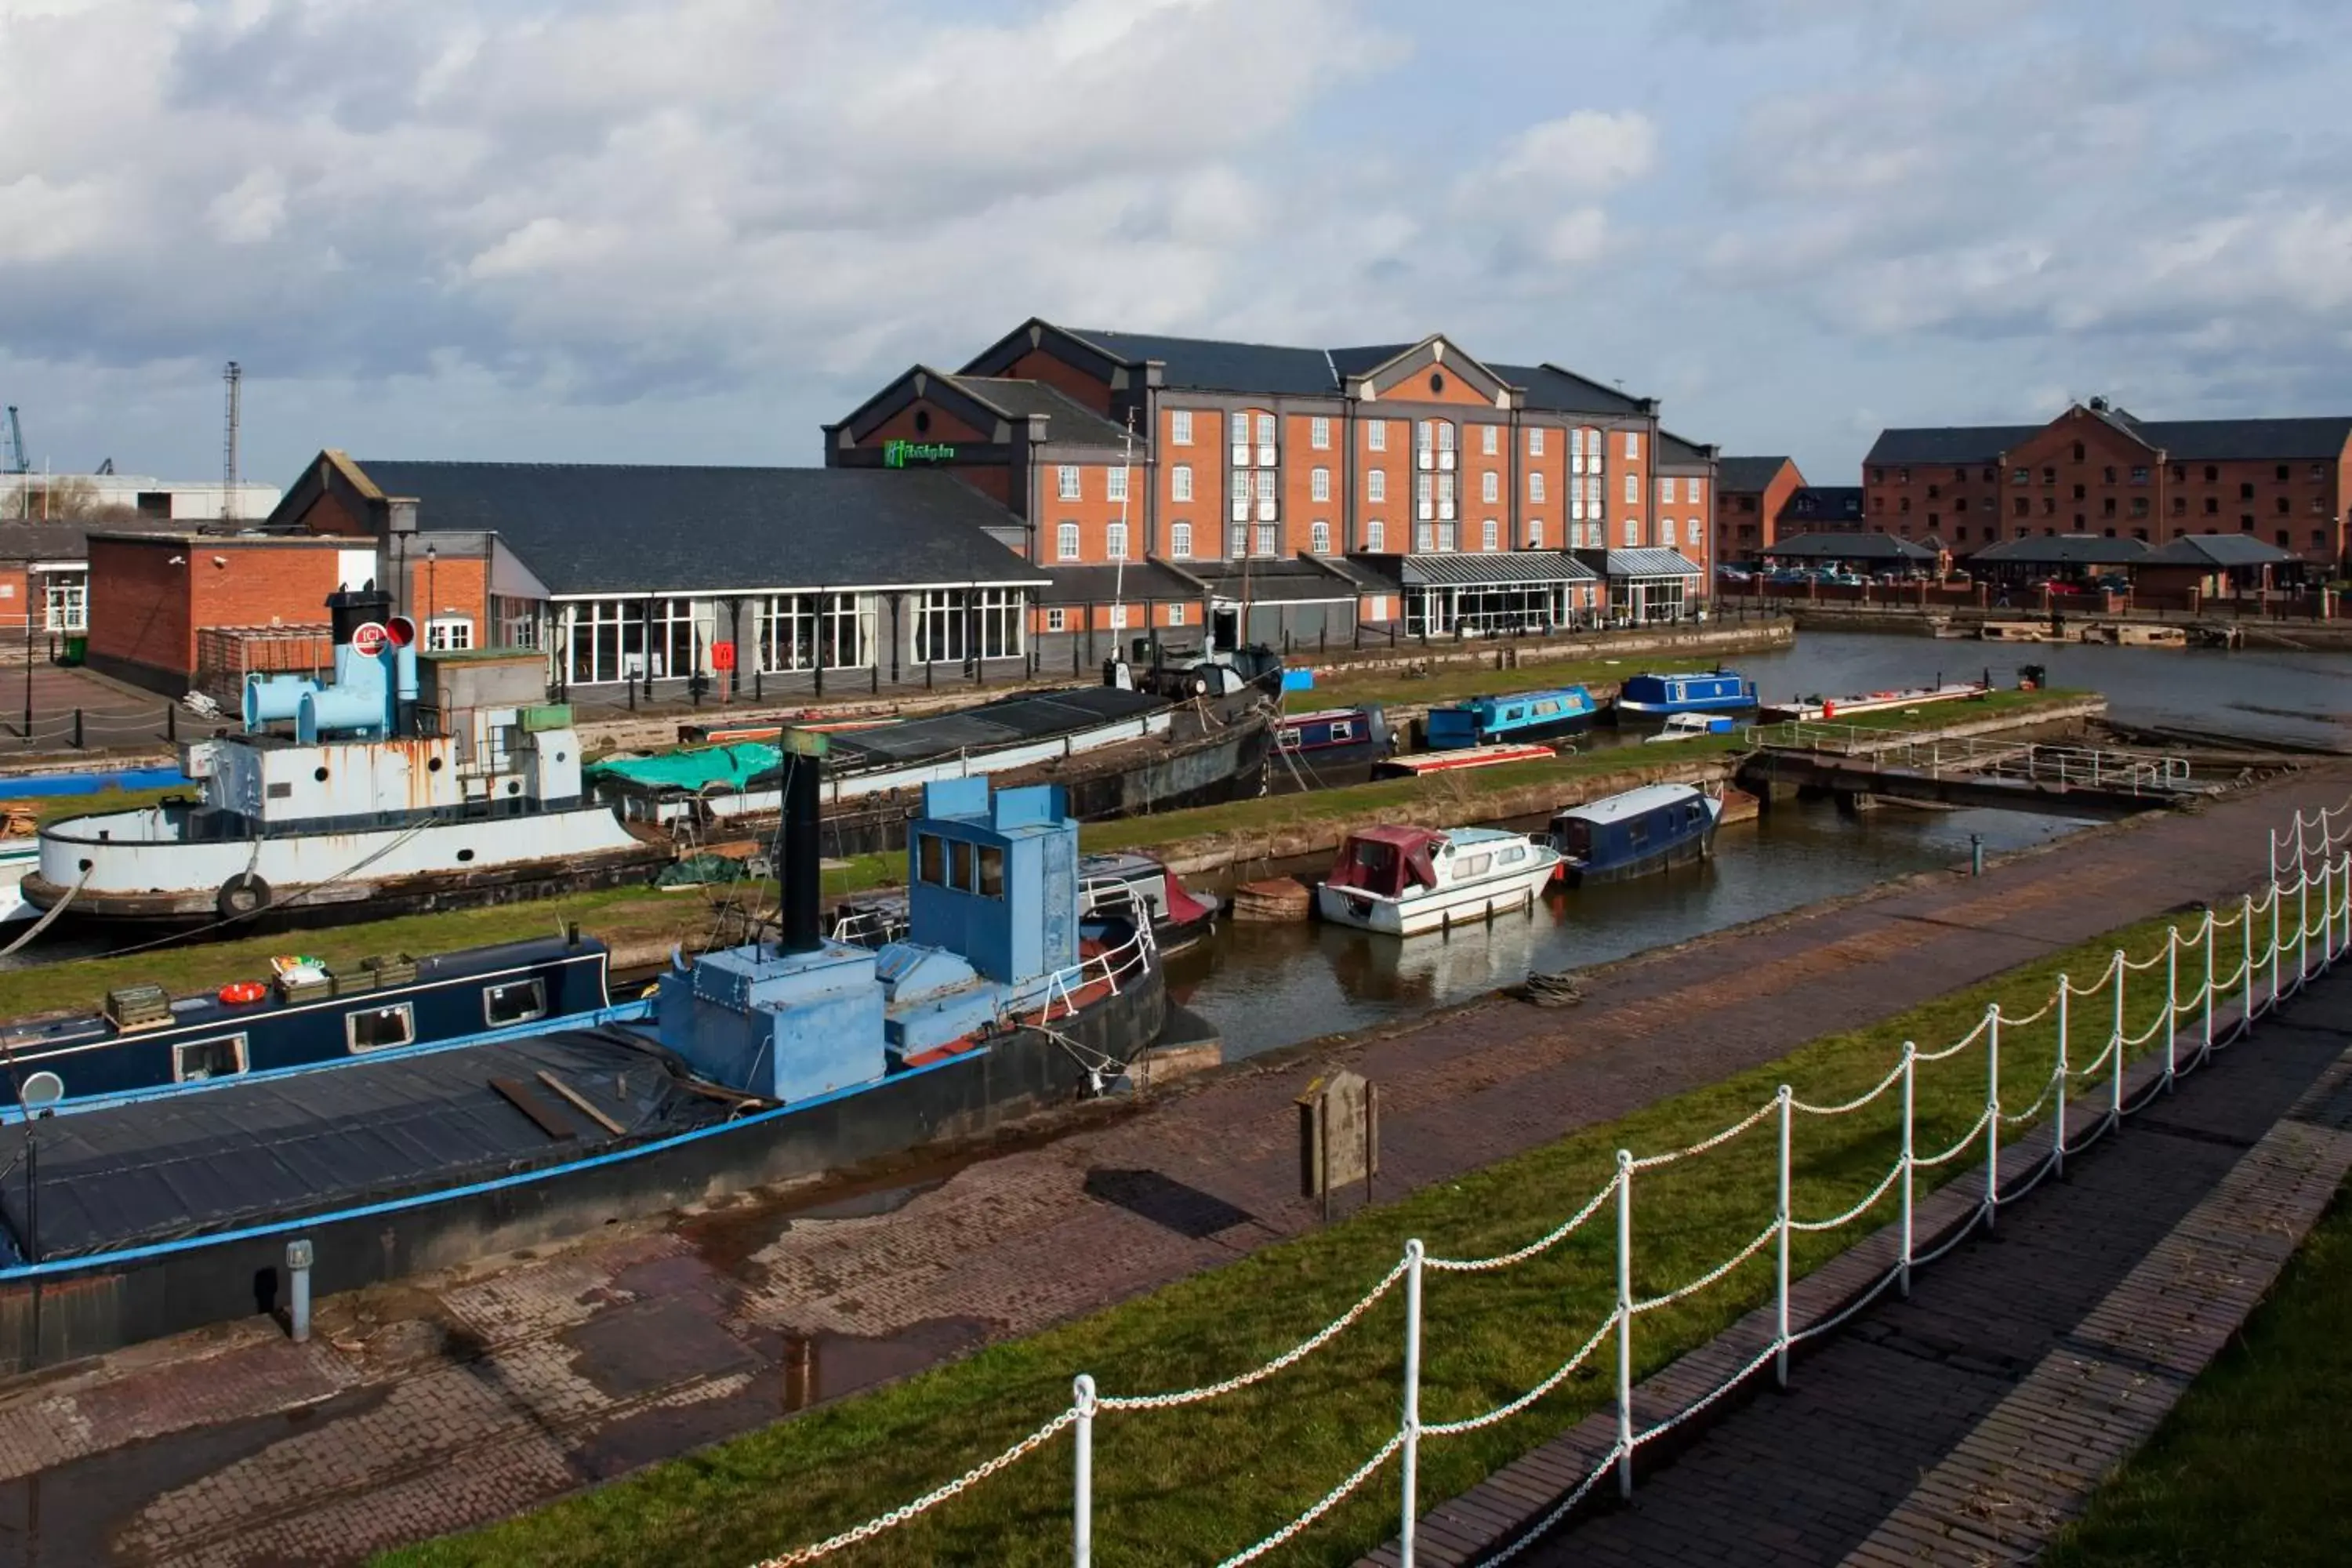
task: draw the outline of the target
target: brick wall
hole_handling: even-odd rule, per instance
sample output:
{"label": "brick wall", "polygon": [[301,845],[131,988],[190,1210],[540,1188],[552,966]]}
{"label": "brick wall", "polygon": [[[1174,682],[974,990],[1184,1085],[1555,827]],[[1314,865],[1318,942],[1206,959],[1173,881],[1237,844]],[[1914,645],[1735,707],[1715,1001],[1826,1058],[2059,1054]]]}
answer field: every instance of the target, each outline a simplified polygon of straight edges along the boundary
{"label": "brick wall", "polygon": [[332,539],[93,539],[89,545],[89,663],[98,669],[173,694],[185,690],[196,666],[196,631],[205,626],[309,626],[317,623],[338,578],[339,542]]}

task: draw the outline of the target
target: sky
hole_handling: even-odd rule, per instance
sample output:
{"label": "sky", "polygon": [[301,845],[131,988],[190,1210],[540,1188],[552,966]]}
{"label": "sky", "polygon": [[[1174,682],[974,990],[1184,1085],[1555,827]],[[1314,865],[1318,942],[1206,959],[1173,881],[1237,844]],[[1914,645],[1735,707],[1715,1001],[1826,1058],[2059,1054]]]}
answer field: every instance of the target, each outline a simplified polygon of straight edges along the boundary
{"label": "sky", "polygon": [[1662,401],[1666,427],[1731,454],[1791,453],[1817,483],[1848,483],[1882,426],[2039,421],[2095,393],[2150,418],[2352,413],[2352,134],[2336,100],[2352,60],[2352,6],[2332,0],[0,0],[0,401],[18,405],[33,464],[205,479],[223,469],[222,363],[244,365],[243,474],[284,485],[322,447],[378,458],[777,464],[821,462],[819,430],[915,363],[951,369],[1024,321],[1326,346],[1447,337],[1481,358],[1559,363]]}

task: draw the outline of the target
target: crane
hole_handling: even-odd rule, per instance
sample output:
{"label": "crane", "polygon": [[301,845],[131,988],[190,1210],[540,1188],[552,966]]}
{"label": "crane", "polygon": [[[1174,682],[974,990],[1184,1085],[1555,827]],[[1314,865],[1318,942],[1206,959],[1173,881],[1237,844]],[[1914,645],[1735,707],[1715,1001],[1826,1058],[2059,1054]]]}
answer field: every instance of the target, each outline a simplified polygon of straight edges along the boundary
{"label": "crane", "polygon": [[26,476],[31,470],[22,435],[17,405],[7,405],[5,437],[6,443],[5,473]]}

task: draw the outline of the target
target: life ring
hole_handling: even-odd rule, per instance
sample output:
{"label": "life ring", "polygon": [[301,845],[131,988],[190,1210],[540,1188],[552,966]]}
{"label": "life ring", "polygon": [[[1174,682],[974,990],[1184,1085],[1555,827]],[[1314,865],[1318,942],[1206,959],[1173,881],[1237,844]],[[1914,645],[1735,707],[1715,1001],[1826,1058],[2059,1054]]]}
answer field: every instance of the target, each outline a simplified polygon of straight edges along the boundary
{"label": "life ring", "polygon": [[265,880],[248,872],[230,878],[221,886],[216,896],[216,909],[224,919],[242,918],[259,911],[270,903],[273,893]]}
{"label": "life ring", "polygon": [[268,994],[268,987],[263,982],[247,980],[225,985],[218,994],[219,1001],[226,1005],[241,1005],[261,1001]]}

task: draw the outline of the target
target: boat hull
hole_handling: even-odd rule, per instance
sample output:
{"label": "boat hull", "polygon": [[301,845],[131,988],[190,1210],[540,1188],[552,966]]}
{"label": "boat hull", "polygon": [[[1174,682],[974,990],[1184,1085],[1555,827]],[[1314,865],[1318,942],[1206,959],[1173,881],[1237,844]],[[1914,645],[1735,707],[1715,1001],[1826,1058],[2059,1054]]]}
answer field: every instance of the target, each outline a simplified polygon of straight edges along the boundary
{"label": "boat hull", "polygon": [[1664,872],[1683,865],[1695,864],[1711,858],[1715,826],[1712,820],[1703,833],[1675,842],[1636,858],[1599,868],[1584,868],[1572,859],[1562,861],[1562,879],[1571,887],[1604,884],[1634,879]]}
{"label": "boat hull", "polygon": [[1408,899],[1392,899],[1325,884],[1317,889],[1317,910],[1320,918],[1331,923],[1388,935],[1411,936],[1484,923],[1500,915],[1530,910],[1559,864],[1556,855],[1546,853],[1527,869],[1488,878],[1474,883],[1434,889]]}

